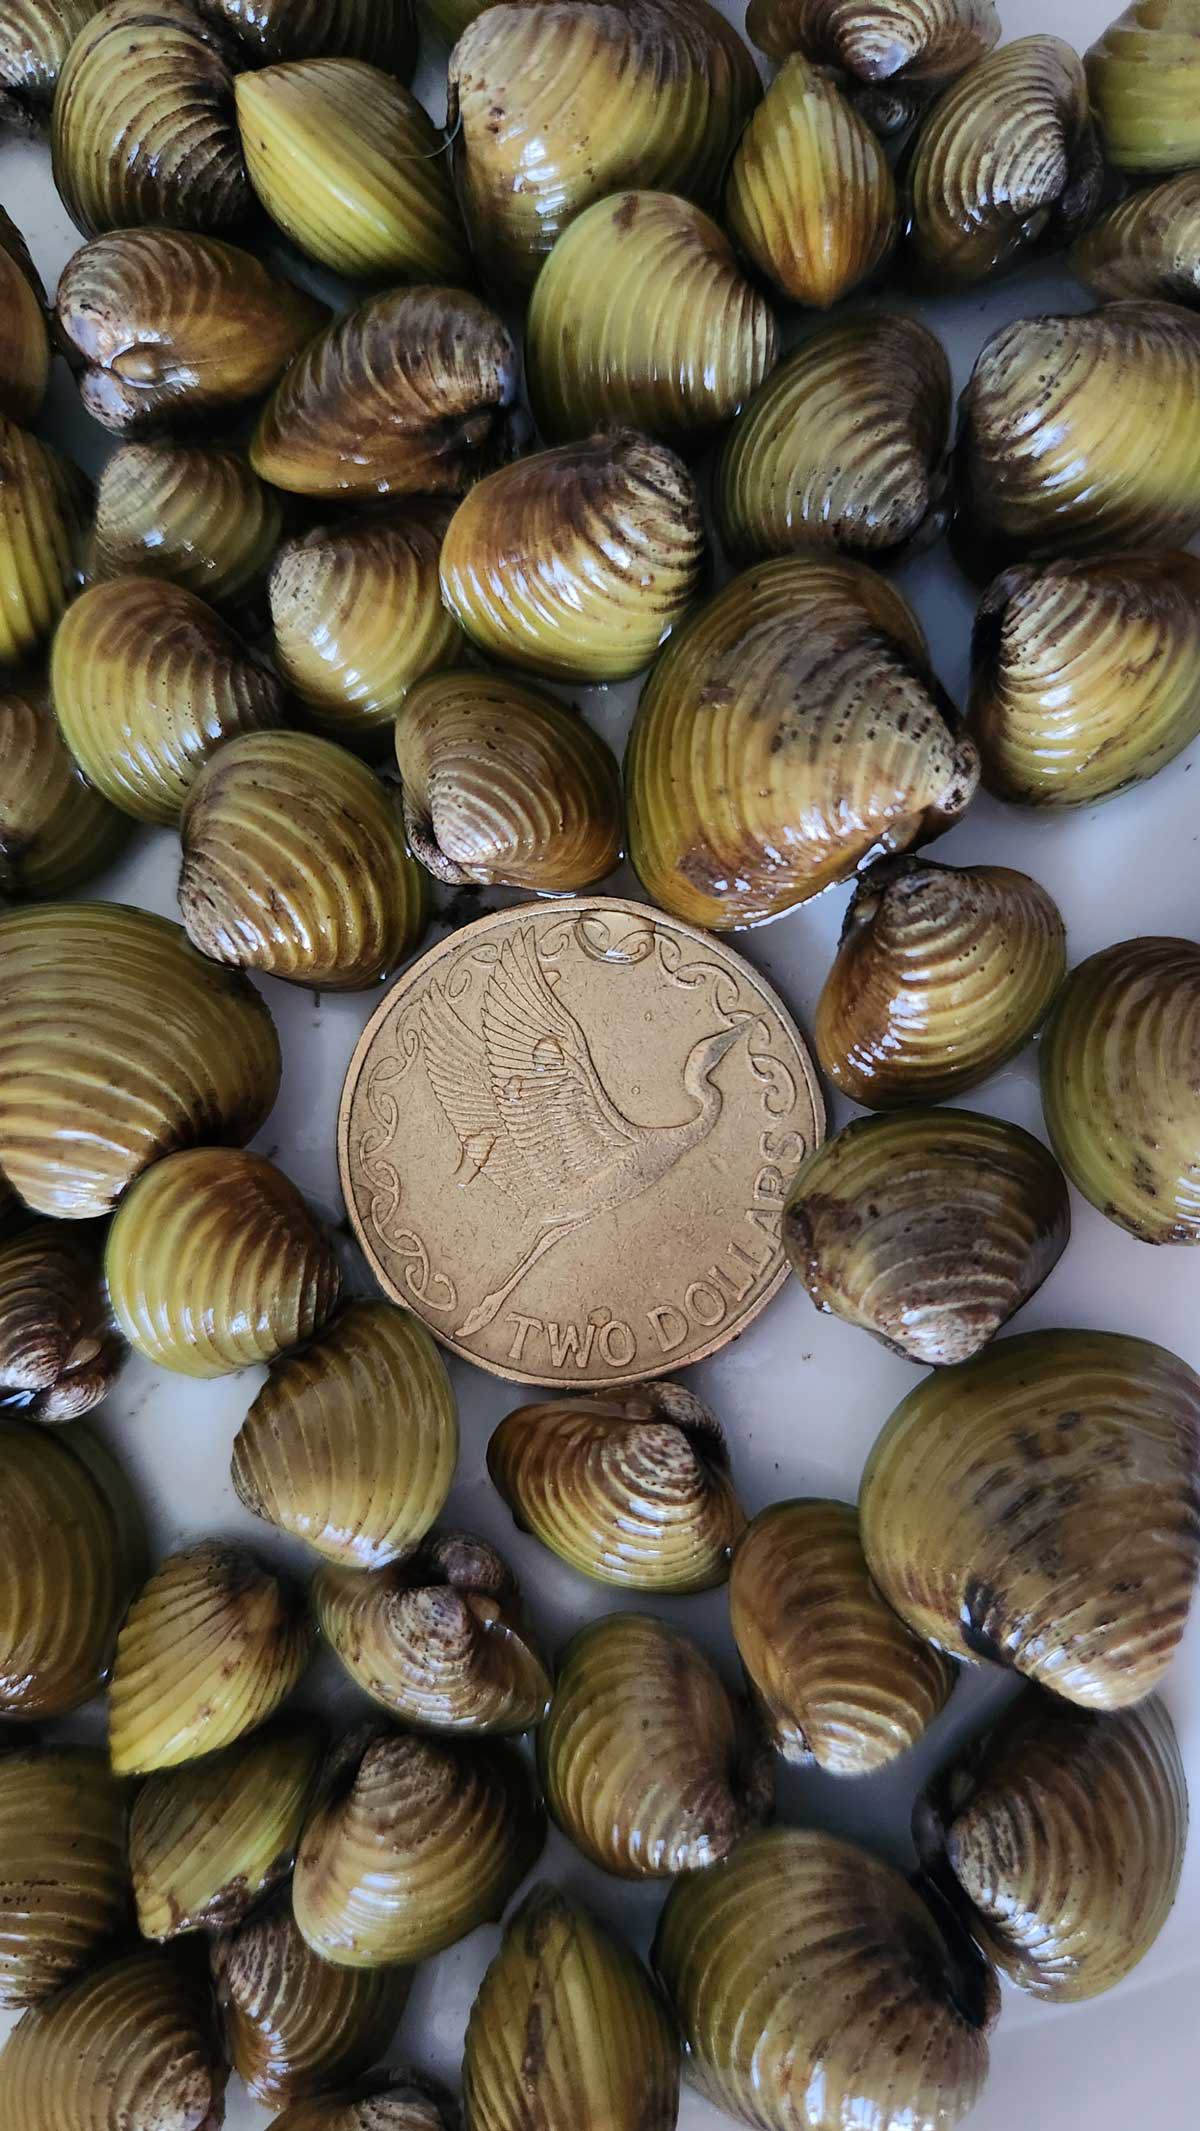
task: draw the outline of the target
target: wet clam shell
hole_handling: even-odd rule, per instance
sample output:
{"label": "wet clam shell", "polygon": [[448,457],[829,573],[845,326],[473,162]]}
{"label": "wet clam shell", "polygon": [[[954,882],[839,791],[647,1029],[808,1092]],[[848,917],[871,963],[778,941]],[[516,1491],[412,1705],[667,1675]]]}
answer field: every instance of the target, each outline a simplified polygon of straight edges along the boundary
{"label": "wet clam shell", "polygon": [[309,1819],[298,1855],[293,1893],[296,1922],[314,1953],[338,1967],[366,1969],[433,1957],[500,1913],[541,1851],[546,1827],[529,1770],[515,1748],[503,1741],[421,1738],[367,1726],[335,1747],[327,1778],[327,1794]]}
{"label": "wet clam shell", "polygon": [[861,875],[845,919],[839,949],[818,1001],[814,1030],[819,1062],[839,1091],[872,1110],[937,1101],[982,1082],[1023,1048],[1045,1017],[1066,972],[1065,928],[1056,904],[1038,883],[1014,869],[984,866],[953,868],[914,858],[880,860]]}
{"label": "wet clam shell", "polygon": [[778,61],[798,50],[816,63],[836,68],[864,87],[887,85],[927,93],[953,79],[996,45],[1002,28],[993,0],[892,0],[883,8],[877,0],[751,0],[746,19],[747,36],[763,51]]}
{"label": "wet clam shell", "polygon": [[349,1568],[376,1569],[418,1547],[440,1513],[454,1476],[460,1442],[455,1399],[440,1352],[417,1318],[383,1301],[352,1301],[304,1349],[277,1362],[242,1423],[233,1448],[232,1477],[237,1496],[251,1511],[315,1548],[326,1560]]}
{"label": "wet clam shell", "polygon": [[289,2104],[308,2096],[325,2094],[368,2071],[389,2047],[409,1996],[411,1970],[399,1967],[356,1971],[332,1966],[312,1953],[297,1928],[287,1898],[213,1942],[211,1962],[228,2057],[251,2098],[265,2105]]}
{"label": "wet clam shell", "polygon": [[36,686],[0,690],[0,896],[14,900],[40,900],[70,893],[115,859],[129,832],[127,820],[85,781],[64,744],[44,689]]}
{"label": "wet clam shell", "polygon": [[598,428],[628,425],[670,442],[685,443],[724,423],[758,387],[775,362],[778,328],[768,303],[742,275],[726,236],[701,209],[668,192],[626,191],[592,205],[572,222],[541,269],[528,307],[525,376],[541,434],[554,441],[585,437]]}
{"label": "wet clam shell", "polygon": [[446,1531],[426,1539],[416,1551],[379,1570],[363,1570],[326,1564],[317,1571],[311,1596],[318,1624],[345,1669],[373,1700],[413,1729],[437,1733],[516,1734],[533,1728],[543,1717],[552,1691],[549,1676],[524,1623],[517,1582],[504,1560],[488,1543],[468,1533]]}
{"label": "wet clam shell", "polygon": [[731,1696],[707,1657],[689,1637],[652,1616],[629,1612],[611,1614],[579,1630],[559,1657],[551,1706],[538,1734],[538,1764],[547,1804],[559,1827],[593,1864],[625,1879],[662,1878],[711,1865],[728,1853],[746,1830],[769,1816],[775,1787],[769,1751],[746,1707]]}
{"label": "wet clam shell", "polygon": [[685,1593],[712,1588],[726,1580],[731,1550],[745,1522],[733,1485],[726,1439],[716,1420],[693,1394],[674,1384],[658,1383],[586,1399],[566,1397],[523,1406],[508,1414],[493,1434],[487,1451],[488,1473],[519,1524],[570,1566],[602,1582],[635,1591]]}
{"label": "wet clam shell", "polygon": [[419,939],[427,913],[424,877],[406,848],[398,798],[366,765],[334,743],[305,733],[249,732],[227,742],[205,765],[188,792],[180,826],[183,852],[179,889],[180,909],[191,941],[214,960],[320,988],[355,991],[376,983],[402,961]]}
{"label": "wet clam shell", "polygon": [[[0,1162],[29,1208],[63,1219],[105,1214],[138,1174],[161,1155],[206,1136],[237,1142],[253,1137],[272,1107],[280,1077],[280,1047],[268,1009],[245,977],[215,968],[193,950],[181,928],[156,915],[114,903],[49,904],[0,916],[0,985],[7,1003],[0,1025]],[[71,1040],[83,999],[87,1002],[87,1052]]]}
{"label": "wet clam shell", "polygon": [[[24,269],[19,253],[15,255],[3,242],[4,232],[0,227],[0,413],[22,423],[33,421],[41,408],[49,382],[50,348],[44,307],[37,288]],[[0,112],[3,92],[0,86]]]}
{"label": "wet clam shell", "polygon": [[0,1406],[16,1405],[28,1419],[54,1423],[79,1418],[107,1396],[121,1365],[125,1348],[115,1333],[103,1288],[100,1241],[75,1226],[37,1219],[0,1242]]}
{"label": "wet clam shell", "polygon": [[902,596],[867,567],[849,560],[790,557],[759,564],[733,580],[667,646],[644,687],[626,751],[625,780],[630,857],[649,896],[683,920],[721,930],[760,922],[849,877],[871,852],[926,840],[952,824],[974,793],[979,767],[972,742],[957,735],[954,712],[931,672],[921,626]]}
{"label": "wet clam shell", "polygon": [[214,2028],[208,1996],[188,1969],[163,1950],[147,1948],[124,1955],[65,1988],[44,2005],[25,2014],[5,2048],[0,2066],[0,2123],[6,2131],[117,2131],[215,2131],[222,2121],[226,2070]]}
{"label": "wet clam shell", "polygon": [[274,2120],[269,2131],[454,2131],[457,2120],[452,2104],[421,2078],[383,2071],[351,2091],[297,2103]]}
{"label": "wet clam shell", "polygon": [[270,1362],[317,1331],[333,1311],[340,1291],[340,1272],[332,1242],[290,1180],[265,1157],[229,1147],[190,1148],[155,1163],[124,1196],[110,1228],[104,1261],[109,1295],[117,1321],[132,1347],[160,1367],[193,1377],[214,1377],[257,1363]]}
{"label": "wet clam shell", "polygon": [[1172,300],[1200,310],[1200,170],[1187,172],[1151,188],[1134,191],[1095,224],[1076,244],[1071,263],[1074,274],[1104,299],[1150,298]]}
{"label": "wet clam shell", "polygon": [[72,43],[96,11],[100,0],[6,0],[0,23],[0,127],[8,120],[21,124],[44,121],[48,116],[61,68]]}
{"label": "wet clam shell", "polygon": [[417,37],[411,0],[256,0],[248,7],[245,0],[195,0],[202,14],[237,40],[247,50],[246,64],[299,60],[331,55],[366,61],[408,79],[415,61]]}
{"label": "wet clam shell", "polygon": [[126,1846],[127,1799],[122,1787],[110,1773],[105,1753],[76,1745],[6,1752],[0,1760],[0,2006],[22,2008],[40,2002],[91,1964],[94,1954],[126,1925],[130,1911]]}
{"label": "wet clam shell", "polygon": [[1195,0],[1133,0],[1086,53],[1085,62],[1092,103],[1107,161],[1117,169],[1142,176],[1200,163],[1200,11]]}
{"label": "wet clam shell", "polygon": [[868,1459],[860,1495],[863,1542],[872,1574],[884,1596],[916,1632],[954,1656],[1006,1665],[1082,1706],[1108,1711],[1135,1703],[1157,1687],[1183,1631],[1200,1553],[1195,1503],[1200,1459],[1200,1379],[1178,1357],[1148,1342],[1102,1331],[1045,1331],[1003,1339],[968,1363],[932,1374],[895,1409]]}
{"label": "wet clam shell", "polygon": [[0,672],[29,658],[47,641],[62,611],[81,583],[86,521],[91,494],[89,481],[69,459],[0,415]]}
{"label": "wet clam shell", "polygon": [[1011,1122],[969,1111],[936,1108],[855,1120],[802,1163],[791,1188],[783,1220],[784,1249],[817,1308],[866,1329],[891,1349],[922,1365],[938,1366],[969,1360],[1036,1291],[1065,1250],[1071,1228],[1066,1180],[1042,1144]]}
{"label": "wet clam shell", "polygon": [[163,441],[123,444],[107,461],[97,489],[96,512],[88,554],[88,575],[94,582],[136,574],[169,579],[221,609],[237,609],[263,577],[283,534],[283,500],[257,479],[244,457],[233,450]]}
{"label": "wet clam shell", "polygon": [[298,1591],[266,1569],[246,1547],[206,1539],[165,1558],[137,1595],[121,1628],[109,1695],[110,1755],[115,1772],[126,1774],[173,1768],[219,1751],[266,1721],[289,1695],[309,1662],[313,1635]]}

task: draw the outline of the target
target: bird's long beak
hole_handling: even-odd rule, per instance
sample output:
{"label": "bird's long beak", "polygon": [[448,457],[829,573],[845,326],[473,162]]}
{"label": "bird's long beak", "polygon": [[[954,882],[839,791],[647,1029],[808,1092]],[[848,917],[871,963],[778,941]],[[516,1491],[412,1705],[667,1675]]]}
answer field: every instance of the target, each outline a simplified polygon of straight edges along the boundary
{"label": "bird's long beak", "polygon": [[715,1066],[731,1047],[746,1034],[750,1024],[748,1019],[736,1022],[729,1028],[715,1032],[708,1040],[707,1049],[710,1062]]}

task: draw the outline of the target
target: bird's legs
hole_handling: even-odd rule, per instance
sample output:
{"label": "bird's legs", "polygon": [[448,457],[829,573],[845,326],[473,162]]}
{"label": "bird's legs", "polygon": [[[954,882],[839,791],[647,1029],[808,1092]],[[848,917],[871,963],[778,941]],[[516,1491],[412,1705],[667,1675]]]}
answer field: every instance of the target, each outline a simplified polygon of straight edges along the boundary
{"label": "bird's legs", "polygon": [[454,1337],[469,1337],[492,1322],[506,1300],[536,1262],[554,1245],[580,1224],[579,1216],[543,1224],[542,1229],[515,1269],[502,1285],[485,1296],[456,1330]]}

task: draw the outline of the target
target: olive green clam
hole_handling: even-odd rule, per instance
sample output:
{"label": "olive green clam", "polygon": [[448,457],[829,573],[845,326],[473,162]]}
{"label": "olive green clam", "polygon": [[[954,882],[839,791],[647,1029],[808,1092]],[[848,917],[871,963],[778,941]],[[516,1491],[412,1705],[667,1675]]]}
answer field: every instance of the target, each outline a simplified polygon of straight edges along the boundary
{"label": "olive green clam", "polygon": [[9,1750],[0,1757],[0,2006],[22,2008],[39,2003],[88,1967],[96,1951],[126,1926],[130,1909],[126,1847],[127,1798],[102,1752],[78,1745]]}
{"label": "olive green clam", "polygon": [[215,2029],[208,1993],[197,1976],[170,1952],[146,1947],[101,1966],[22,2017],[0,2059],[0,2131],[150,2131],[216,2131],[222,2121],[226,2068]]}
{"label": "olive green clam", "polygon": [[938,1107],[856,1119],[803,1162],[791,1185],[783,1219],[783,1241],[790,1263],[817,1307],[871,1333],[893,1351],[931,1367],[961,1362],[978,1352],[1041,1285],[1066,1248],[1071,1228],[1065,1179],[1044,1145],[1013,1123],[976,1112]]}
{"label": "olive green clam", "polygon": [[88,554],[88,576],[93,582],[138,574],[169,579],[222,610],[238,610],[257,591],[283,534],[283,500],[259,480],[240,451],[164,440],[123,444],[109,458],[100,477]]}
{"label": "olive green clam", "polygon": [[769,304],[742,274],[726,236],[703,210],[674,194],[626,190],[586,208],[565,230],[541,269],[530,300],[526,334],[526,381],[542,435],[554,442],[587,437],[596,429],[627,425],[669,442],[687,443],[722,425],[759,386],[775,362],[778,328]]}
{"label": "olive green clam", "polygon": [[[162,1155],[206,1137],[239,1143],[253,1136],[271,1109],[280,1080],[280,1050],[270,1012],[244,975],[217,969],[192,948],[181,928],[149,912],[111,902],[53,903],[0,915],[0,984],[7,1006],[0,1024],[0,1163],[30,1209],[63,1219],[105,1214],[140,1172]],[[85,1049],[72,1040],[83,999],[87,1004]]]}
{"label": "olive green clam", "polygon": [[1085,62],[1092,102],[1107,162],[1122,171],[1141,176],[1200,164],[1200,0],[1133,0],[1088,51]]}
{"label": "olive green clam", "polygon": [[0,671],[29,659],[47,641],[62,611],[81,583],[91,485],[72,461],[0,414]]}
{"label": "olive green clam", "polygon": [[313,1952],[338,1968],[369,1969],[428,1958],[456,1943],[482,1923],[495,1921],[540,1853],[546,1828],[530,1770],[515,1748],[505,1741],[419,1737],[368,1726],[350,1735],[335,1748],[327,1770],[326,1793],[308,1820],[296,1864],[293,1892],[295,1920]]}
{"label": "olive green clam", "polygon": [[873,1110],[937,1101],[979,1084],[1021,1050],[1044,1020],[1066,972],[1065,927],[1049,892],[1016,869],[983,866],[954,868],[911,857],[878,861],[861,874],[846,916],[837,954],[818,1001],[814,1031],[819,1062],[839,1091]]}
{"label": "olive green clam", "polygon": [[96,11],[100,0],[7,0],[0,21],[0,127],[9,122],[23,126],[44,123],[48,118],[61,68],[71,44]]}
{"label": "olive green clam", "polygon": [[273,2121],[270,2131],[454,2131],[458,2119],[447,2097],[430,2082],[411,2074],[386,2071],[365,2080],[350,2090],[294,2104]]}
{"label": "olive green clam", "polygon": [[770,374],[732,424],[721,455],[713,494],[718,525],[726,550],[743,561],[828,548],[878,564],[888,563],[933,540],[944,526],[952,379],[942,344],[921,321],[903,314],[866,313],[818,328]]}
{"label": "olive green clam", "polygon": [[650,1615],[620,1611],[582,1627],[559,1655],[551,1706],[538,1734],[538,1764],[547,1805],[559,1827],[591,1862],[624,1879],[663,1878],[708,1867],[727,1854],[746,1830],[769,1817],[775,1784],[768,1745],[747,1705],[731,1696],[711,1662],[690,1637]]}
{"label": "olive green clam", "polygon": [[200,12],[244,47],[247,65],[333,56],[361,59],[408,79],[415,59],[417,37],[411,0],[256,0],[248,7],[245,0],[196,0]]}
{"label": "olive green clam", "polygon": [[[679,2101],[680,2052],[668,2008],[636,1956],[571,1895],[544,1882],[536,1884],[509,1920],[499,1949],[480,1983],[468,2023],[463,2071],[465,2117],[472,2131],[525,2131],[534,2123],[579,2125],[582,2131],[674,2131]],[[541,2039],[538,2050],[527,2047],[531,2031]]]}
{"label": "olive green clam", "polygon": [[[212,1942],[211,1963],[228,2057],[251,2098],[265,2105],[288,2105],[313,2095],[324,2095],[367,2072],[389,2047],[404,2010],[411,1983],[411,1970],[399,1966],[356,1970],[334,1966],[313,1954],[296,1926],[287,1897]],[[335,2118],[327,2131],[342,2131]],[[365,2131],[381,2131],[368,2120]],[[307,2120],[297,2111],[301,2128]]]}
{"label": "olive green clam", "polygon": [[411,687],[396,722],[395,744],[409,845],[422,865],[443,883],[518,886],[537,893],[584,888],[613,870],[621,857],[622,827],[619,771],[609,749],[577,711],[506,675],[464,668],[433,674]]}
{"label": "olive green clam", "polygon": [[43,687],[0,687],[0,896],[7,900],[39,900],[69,894],[115,859],[129,833],[127,819],[85,781],[64,743]]}
{"label": "olive green clam", "polygon": [[398,798],[367,765],[331,741],[301,732],[248,732],[228,741],[208,760],[188,792],[180,825],[183,859],[179,883],[180,910],[190,939],[214,960],[318,988],[358,990],[376,983],[406,957],[419,939],[427,915],[424,878],[406,847]]}
{"label": "olive green clam", "polygon": [[36,1218],[0,1241],[0,1406],[17,1406],[28,1419],[55,1423],[79,1418],[107,1396],[121,1365],[125,1349],[114,1328],[103,1288],[101,1247],[98,1239],[77,1226]]}
{"label": "olive green clam", "polygon": [[[35,277],[31,279],[23,260],[24,244],[17,231],[17,248],[9,250],[0,226],[0,414],[25,424],[35,419],[45,398],[50,375],[50,347],[43,298]],[[0,87],[0,113],[4,92]]]}
{"label": "olive green clam", "polygon": [[1100,219],[1076,242],[1072,259],[1072,271],[1103,299],[1166,299],[1200,309],[1200,172],[1188,171],[1155,186],[1134,191]]}
{"label": "olive green clam", "polygon": [[290,1694],[309,1662],[313,1636],[300,1592],[263,1566],[245,1546],[207,1539],[166,1557],[135,1597],[120,1633],[109,1694],[109,1742],[113,1770],[122,1775],[174,1768],[217,1752],[265,1722]]}
{"label": "olive green clam", "polygon": [[1000,2008],[992,1970],[957,1933],[952,1940],[899,1871],[866,1851],[821,1831],[782,1827],[752,1834],[715,1870],[681,1877],[671,1890],[660,1920],[651,1958],[680,2023],[690,2083],[718,2107],[760,2131],[838,2131],[854,2120],[896,2131],[903,2125],[954,2127],[974,2104],[987,2074],[989,2030]]}
{"label": "olive green clam", "polygon": [[901,849],[939,834],[962,813],[976,789],[978,761],[932,671],[921,626],[900,593],[864,565],[839,558],[786,557],[765,562],[734,578],[667,646],[644,686],[626,751],[625,782],[630,857],[652,900],[688,922],[724,930],[765,920],[849,877],[874,850]]}
{"label": "olive green clam", "polygon": [[506,1562],[487,1542],[469,1533],[445,1531],[427,1537],[415,1551],[382,1568],[369,1570],[325,1564],[316,1573],[312,1595],[317,1623],[348,1674],[372,1699],[413,1729],[437,1733],[516,1734],[532,1729],[544,1715],[552,1691],[549,1675],[525,1624],[517,1582]]}
{"label": "olive green clam", "polygon": [[988,53],[999,40],[1001,26],[994,0],[893,0],[881,7],[878,0],[750,0],[746,18],[747,34],[758,47],[778,61],[797,51],[814,63],[834,69],[843,76],[856,104],[881,133],[904,129],[932,95]]}
{"label": "olive green clam", "polygon": [[0,206],[0,251],[19,268],[27,284],[37,298],[40,305],[45,306],[46,294],[44,285],[20,229],[2,206]]}

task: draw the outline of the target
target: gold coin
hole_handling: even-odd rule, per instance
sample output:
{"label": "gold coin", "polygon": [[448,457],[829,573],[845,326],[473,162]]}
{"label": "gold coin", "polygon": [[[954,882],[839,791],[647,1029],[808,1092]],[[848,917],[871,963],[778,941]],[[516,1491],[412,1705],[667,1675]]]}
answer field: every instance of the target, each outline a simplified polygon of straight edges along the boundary
{"label": "gold coin", "polygon": [[387,1295],[414,1311],[451,1350],[510,1380],[541,1385],[614,1385],[681,1368],[716,1350],[746,1326],[786,1278],[780,1215],[795,1169],[824,1134],[824,1106],[809,1054],[793,1022],[763,979],[724,943],[634,901],[585,897],[505,908],[457,932],[419,959],[390,991],[363,1032],[347,1073],[339,1116],[339,1165],[347,1205],[362,1247]]}

